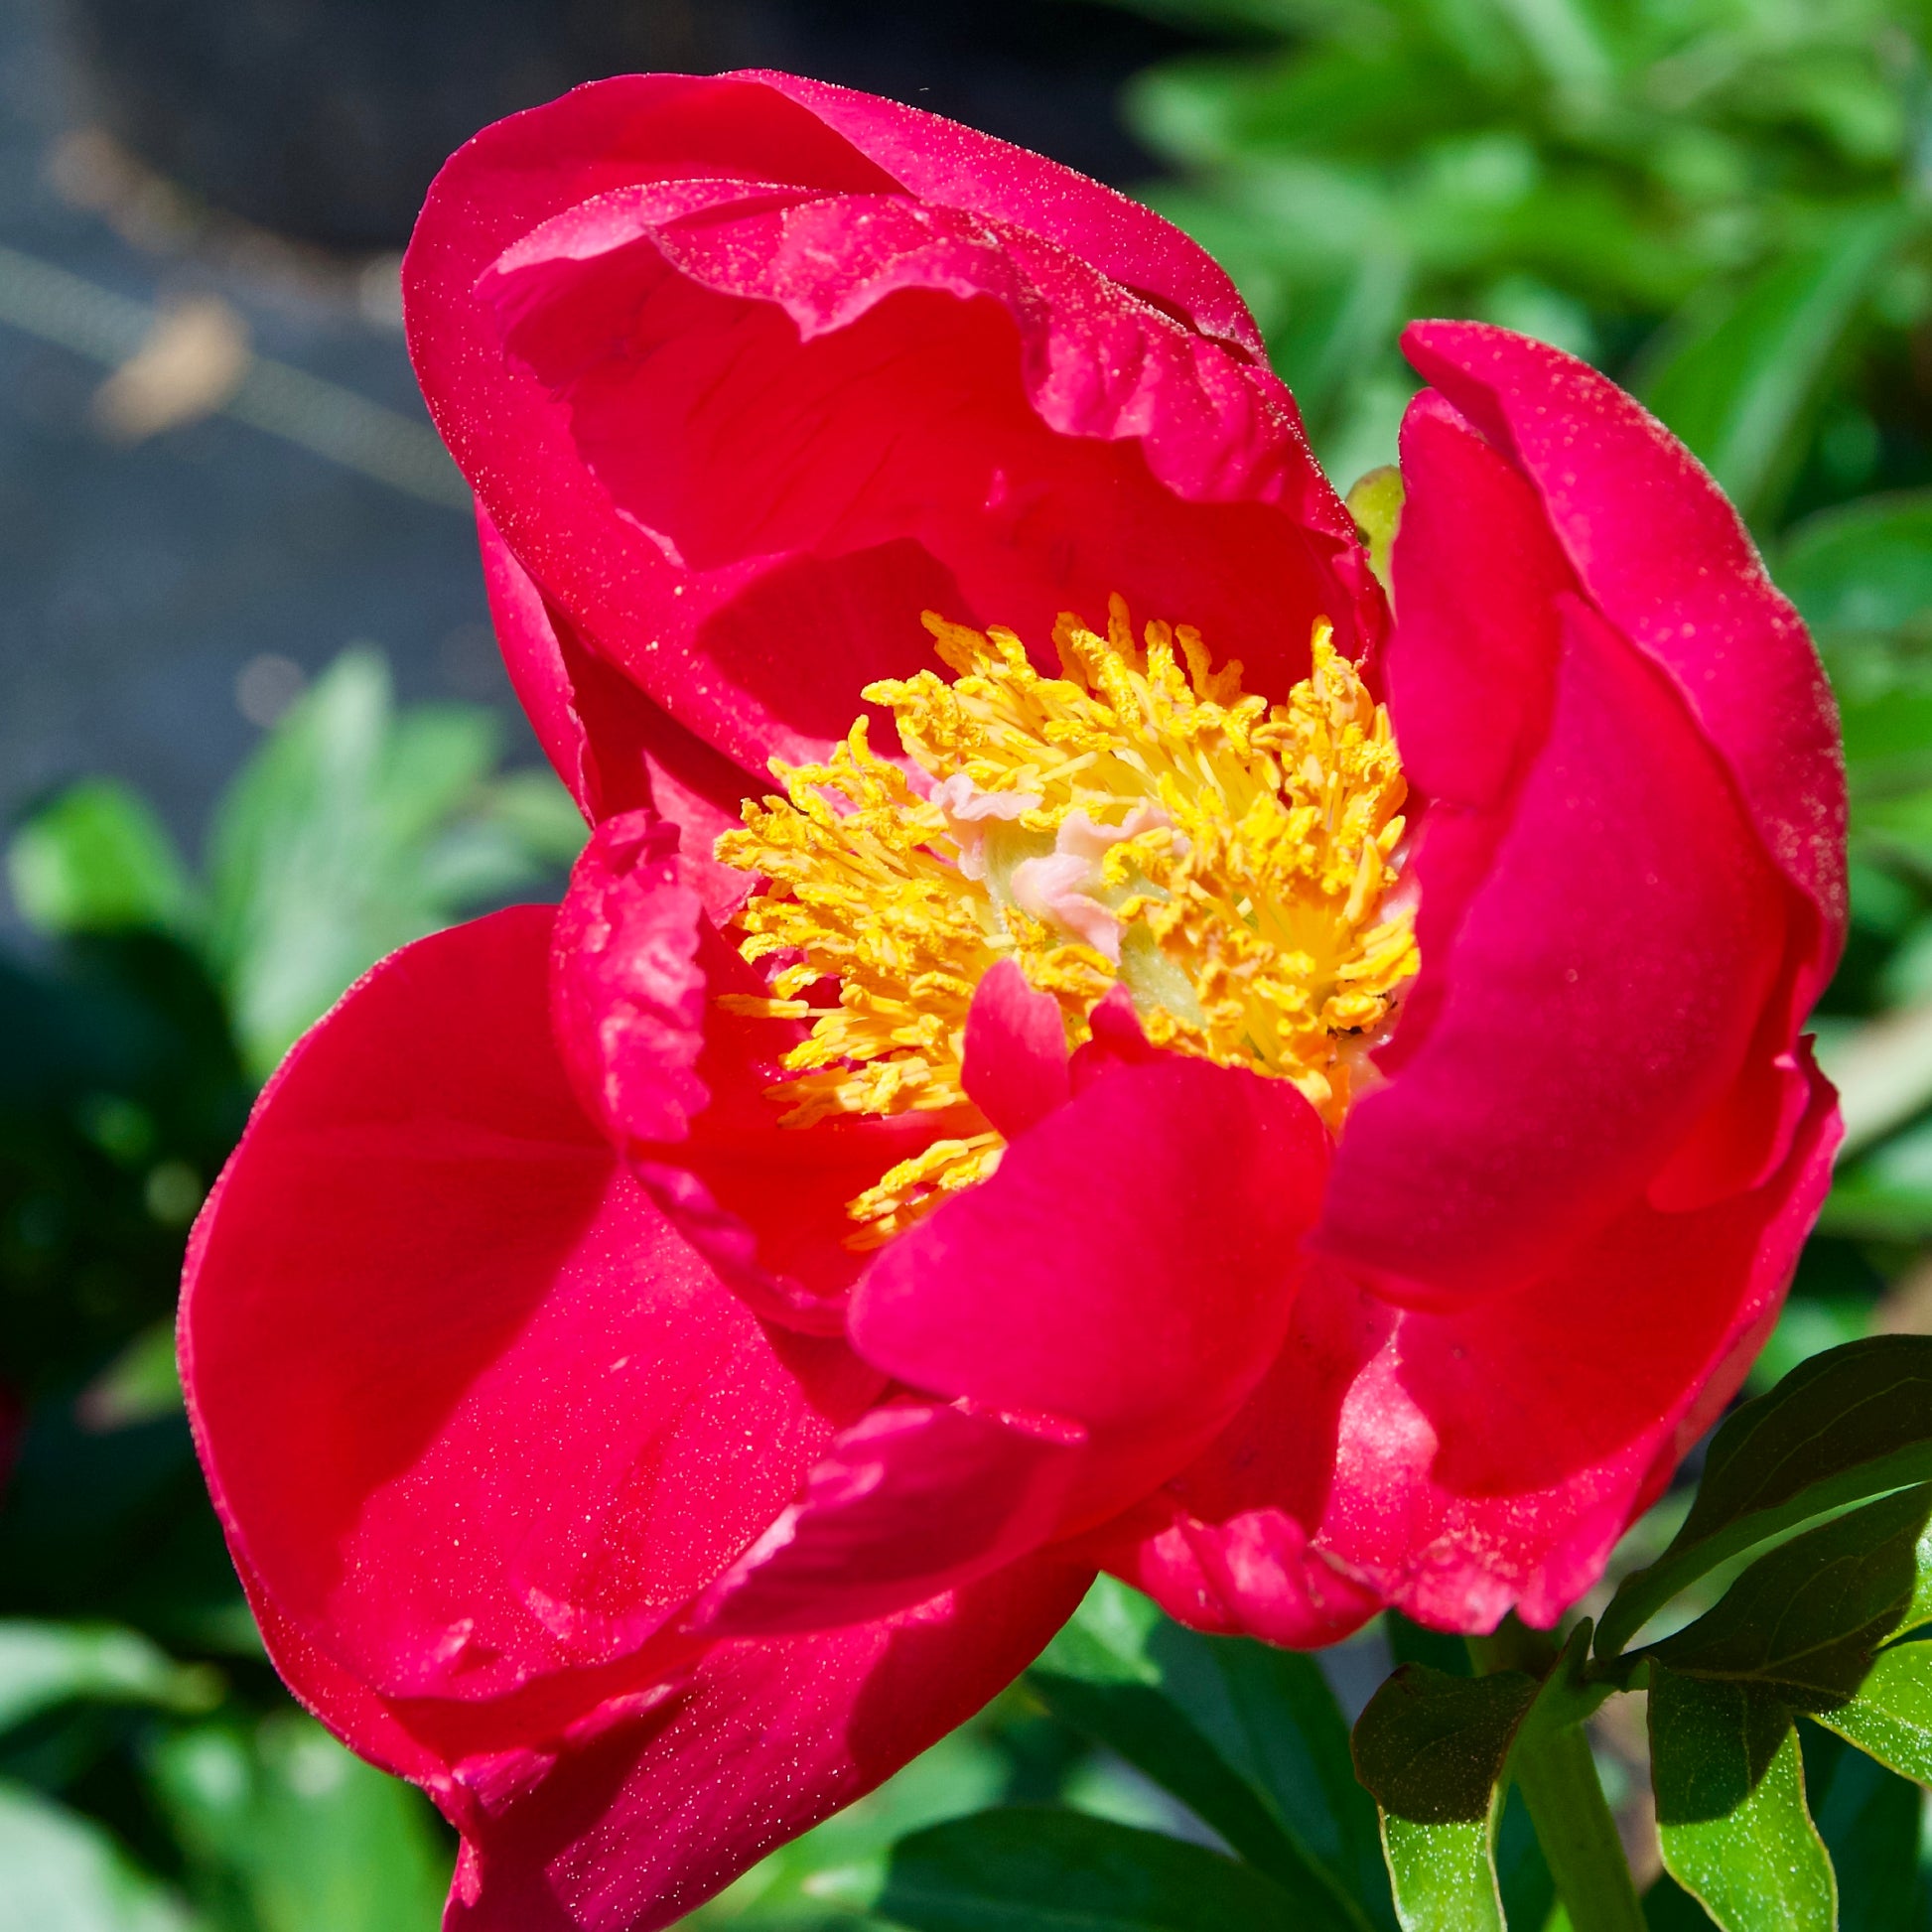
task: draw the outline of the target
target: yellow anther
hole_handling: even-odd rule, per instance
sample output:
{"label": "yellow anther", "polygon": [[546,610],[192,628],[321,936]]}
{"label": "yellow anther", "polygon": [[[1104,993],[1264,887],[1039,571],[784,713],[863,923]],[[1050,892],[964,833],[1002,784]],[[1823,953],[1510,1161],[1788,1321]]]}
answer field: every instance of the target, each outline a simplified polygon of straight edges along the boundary
{"label": "yellow anther", "polygon": [[[923,786],[872,752],[862,717],[824,764],[773,768],[786,794],[746,806],[744,827],[719,839],[718,857],[766,881],[736,916],[748,960],[790,954],[763,1001],[733,997],[733,1010],[812,1021],[773,1093],[798,1127],[841,1114],[931,1114],[940,1137],[851,1203],[857,1247],[876,1246],[946,1196],[992,1173],[1004,1144],[965,1094],[961,1070],[966,1017],[979,979],[1004,957],[1058,1003],[1070,1047],[1085,1039],[1090,1009],[1117,983],[1125,985],[1154,1043],[1290,1080],[1338,1128],[1361,1053],[1387,1034],[1396,998],[1418,967],[1410,908],[1391,902],[1401,863],[1405,782],[1387,717],[1318,622],[1308,676],[1278,706],[1243,691],[1238,661],[1214,668],[1196,631],[1154,622],[1138,646],[1118,598],[1104,636],[1066,616],[1052,634],[1061,676],[1039,674],[1015,634],[924,619],[951,679],[932,671],[868,686],[864,697],[889,708]],[[799,997],[820,982],[836,983],[836,1003]]]}

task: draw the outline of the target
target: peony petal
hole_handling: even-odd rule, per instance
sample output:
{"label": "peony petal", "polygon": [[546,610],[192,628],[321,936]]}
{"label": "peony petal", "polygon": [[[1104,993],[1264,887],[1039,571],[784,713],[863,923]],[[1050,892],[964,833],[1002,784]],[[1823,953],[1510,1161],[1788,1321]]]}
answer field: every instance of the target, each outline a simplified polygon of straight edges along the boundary
{"label": "peony petal", "polygon": [[[894,196],[812,199],[747,183],[725,204],[726,183],[654,185],[605,196],[560,215],[507,251],[479,287],[498,311],[509,349],[567,409],[576,446],[624,518],[689,578],[689,594],[649,616],[614,609],[582,562],[531,560],[545,586],[674,714],[744,763],[815,756],[844,730],[863,684],[930,661],[911,592],[951,615],[1010,622],[1042,650],[1060,610],[1100,613],[1115,590],[1148,616],[1184,614],[1261,688],[1281,691],[1306,670],[1309,626],[1333,615],[1345,647],[1360,649],[1355,613],[1330,567],[1353,533],[1310,534],[1333,499],[1315,475],[1286,390],[1034,236]],[[781,560],[797,582],[760,625],[722,621],[722,612]]]}
{"label": "peony petal", "polygon": [[963,1082],[970,1097],[1002,1135],[1011,1141],[1069,1098],[1070,1082],[1064,1025],[1056,1000],[1031,989],[1016,962],[1004,958],[986,973],[976,990],[968,1013],[963,1060]]}
{"label": "peony petal", "polygon": [[848,1321],[855,1347],[878,1366],[914,1387],[1007,1410],[1056,1415],[1087,1427],[1094,1439],[1080,1492],[1087,1522],[1115,1512],[1181,1466],[1233,1414],[1280,1347],[1300,1271],[1299,1242],[1317,1209],[1328,1141],[1313,1111],[1288,1084],[1173,1055],[1105,1073],[1013,1144],[992,1177],[944,1204],[886,1248],[856,1289]]}
{"label": "peony petal", "polygon": [[892,1618],[791,1640],[721,1643],[706,1654],[687,1693],[669,1707],[618,1712],[544,1753],[524,1753],[470,1771],[483,1814],[469,1830],[446,1923],[449,1932],[653,1932],[692,1909],[766,1853],[861,1795],[967,1718],[1027,1665],[1080,1600],[1092,1573],[1036,1558]]}
{"label": "peony petal", "polygon": [[997,217],[1037,234],[1090,262],[1106,276],[1198,331],[1264,360],[1267,350],[1256,325],[1227,274],[1206,250],[1150,208],[1052,160],[897,101],[782,72],[758,69],[745,74],[802,103],[920,201]]}
{"label": "peony petal", "polygon": [[787,1127],[770,1090],[785,1078],[781,1056],[803,1033],[800,1024],[731,1014],[716,1002],[718,993],[761,997],[766,987],[713,928],[668,825],[639,811],[605,821],[581,856],[557,922],[553,951],[553,1007],[560,1049],[586,1111],[627,1155],[633,1173],[694,1247],[765,1317],[817,1333],[838,1332],[846,1294],[865,1262],[845,1244],[854,1227],[845,1205],[893,1166],[948,1131],[949,1116],[927,1113],[889,1119],[836,1118],[803,1131]]}
{"label": "peony petal", "polygon": [[708,1592],[695,1625],[712,1638],[801,1634],[890,1615],[1002,1567],[1050,1539],[1077,1470],[1085,1433],[1077,1428],[960,1407],[917,1404],[877,1409],[843,1434],[807,1478],[804,1493]]}
{"label": "peony petal", "polygon": [[590,1668],[634,1652],[782,1508],[833,1433],[860,1412],[879,1384],[840,1344],[766,1330],[671,1229],[574,1101],[550,1039],[544,982],[553,914],[526,906],[422,941],[379,965],[300,1043],[268,1089],[198,1230],[189,1261],[182,1332],[185,1376],[210,1486],[236,1552],[293,1631],[382,1697],[497,1698],[548,1673]]}
{"label": "peony petal", "polygon": [[1837,959],[1845,925],[1845,779],[1835,707],[1815,651],[1793,608],[1771,584],[1734,510],[1689,452],[1635,401],[1587,364],[1545,345],[1481,324],[1430,322],[1410,326],[1403,346],[1418,370],[1532,480],[1584,587],[1598,610],[1666,670],[1731,771],[1768,850],[1816,911],[1807,970],[1792,992],[1792,1022],[1801,1021]]}
{"label": "peony petal", "polygon": [[1426,1035],[1389,1083],[1359,1100],[1342,1135],[1318,1246],[1375,1277],[1383,1293],[1410,1306],[1450,1308],[1536,1280],[1619,1213],[1738,1081],[1784,959],[1788,897],[1722,767],[1667,680],[1578,598],[1558,597],[1563,642],[1550,725],[1539,755],[1517,789],[1509,821],[1448,946],[1435,934],[1440,992]]}
{"label": "peony petal", "polygon": [[[1345,1608],[1350,1585],[1440,1629],[1488,1630],[1512,1607],[1535,1625],[1550,1625],[1594,1583],[1623,1528],[1659,1494],[1682,1455],[1724,1408],[1768,1331],[1827,1185],[1839,1129],[1829,1086],[1812,1070],[1810,1107],[1782,1171],[1765,1186],[1691,1213],[1668,1214],[1638,1202],[1557,1276],[1448,1315],[1394,1311],[1335,1271],[1314,1271],[1303,1290],[1288,1346],[1228,1433],[1165,1493],[1173,1517],[1102,1553],[1106,1563],[1189,1622],[1292,1642],[1324,1641],[1315,1612]],[[1643,1336],[1642,1348],[1604,1348],[1602,1323],[1612,1312],[1617,1333]]]}
{"label": "peony petal", "polygon": [[[1097,614],[1118,589],[1147,617],[1162,613],[1206,625],[1216,649],[1288,671],[1305,661],[1309,621],[1320,610],[1346,638],[1373,641],[1384,616],[1345,512],[1311,462],[1288,393],[1244,345],[1223,279],[1183,237],[1102,190],[956,128],[949,133],[954,204],[917,202],[767,80],[644,77],[605,82],[487,130],[454,159],[434,187],[405,267],[412,352],[438,424],[513,552],[597,653],[623,665],[668,711],[756,770],[772,754],[815,753],[846,728],[866,679],[929,662],[919,611],[1044,624],[1073,604]],[[608,397],[575,418],[615,477],[632,429],[692,470],[663,531],[587,469],[569,414],[531,373],[504,358],[498,320],[477,292],[478,277],[545,221],[616,189],[725,178],[864,201],[814,217],[861,233],[878,215],[909,215],[982,233],[981,255],[1023,305],[1035,349],[1060,345],[1022,381],[1020,327],[943,274],[905,316],[902,298],[813,344],[800,344],[769,291],[731,296],[690,283],[649,381],[621,344],[603,369]],[[693,382],[698,359],[722,356],[775,384],[774,455],[789,449],[800,417],[829,406],[838,436],[811,438],[825,473],[804,479],[807,499],[852,469],[883,465],[872,521],[889,534],[856,550],[849,515],[831,547],[787,553],[717,551],[703,570],[679,562],[682,525],[728,511],[751,474],[734,460],[729,420]],[[571,308],[589,314],[596,288],[623,305],[637,247],[546,271],[572,283]],[[896,165],[908,166],[902,109],[819,89],[813,99],[851,124],[872,114]],[[932,385],[903,424],[892,365],[909,354]],[[990,170],[972,195],[964,161],[978,144]],[[1173,487],[1151,476],[1141,443],[1162,451]],[[1132,272],[1132,290],[1106,278],[1109,263]],[[1091,269],[1062,243],[1095,249]]]}
{"label": "peony petal", "polygon": [[1406,772],[1428,802],[1412,876],[1421,890],[1416,929],[1423,970],[1405,998],[1395,1039],[1375,1056],[1379,1069],[1393,1076],[1426,1038],[1449,987],[1453,939],[1471,895],[1480,888],[1511,816],[1519,786],[1547,738],[1561,643],[1558,599],[1578,587],[1532,488],[1432,391],[1412,401],[1402,429],[1401,456],[1406,494],[1391,571],[1402,617],[1386,655],[1389,702]]}
{"label": "peony petal", "polygon": [[[510,681],[553,766],[592,825],[616,813],[649,805],[682,828],[687,861],[706,861],[719,834],[738,824],[742,800],[763,784],[675,724],[635,686],[589,651],[568,621],[547,607],[535,584],[511,554],[479,504],[478,524],[486,593]],[[716,867],[700,888],[718,917],[743,899],[747,884],[744,874]]]}

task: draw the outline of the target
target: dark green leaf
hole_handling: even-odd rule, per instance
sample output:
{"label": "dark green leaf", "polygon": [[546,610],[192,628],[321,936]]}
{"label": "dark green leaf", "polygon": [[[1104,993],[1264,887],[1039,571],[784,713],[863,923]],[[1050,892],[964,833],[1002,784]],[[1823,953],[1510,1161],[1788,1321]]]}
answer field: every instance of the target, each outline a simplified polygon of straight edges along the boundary
{"label": "dark green leaf", "polygon": [[1383,1629],[1396,1664],[1417,1663],[1451,1676],[1470,1676],[1475,1674],[1465,1638],[1431,1629],[1416,1622],[1391,1609],[1383,1616]]}
{"label": "dark green leaf", "polygon": [[1145,1597],[1104,1578],[1027,1680],[1058,1718],[1119,1754],[1189,1808],[1242,1857],[1292,1891],[1320,1923],[1366,1927],[1362,1898],[1379,1920],[1391,1921],[1372,1805],[1351,1774],[1346,1725],[1313,1660],[1244,1640],[1200,1636],[1163,1616]]}
{"label": "dark green leaf", "polygon": [[1881,1498],[1793,1539],[1751,1565],[1712,1610],[1653,1650],[1675,1674],[1739,1683],[1794,1710],[1824,1713],[1856,1695],[1877,1648],[1906,1618],[1918,1587],[1917,1547],[1932,1508],[1932,1485],[1922,1485]]}
{"label": "dark green leaf", "polygon": [[1696,1502],[1681,1529],[1657,1562],[1625,1579],[1598,1624],[1598,1655],[1613,1655],[1682,1587],[1720,1563],[1817,1514],[1932,1476],[1932,1337],[1888,1335],[1856,1341],[1806,1361],[1774,1389],[1737,1409],[1714,1437]]}
{"label": "dark green leaf", "polygon": [[1683,1678],[1660,1663],[1653,1663],[1649,1707],[1653,1782],[1664,1864],[1680,1884],[1700,1900],[1724,1932],[1834,1932],[1838,1897],[1831,1863],[1806,1808],[1798,1739],[1789,1714],[1776,1700],[1742,1683]]}
{"label": "dark green leaf", "polygon": [[1486,1818],[1518,1726],[1537,1696],[1537,1681],[1524,1673],[1504,1671],[1477,1678],[1458,1678],[1420,1665],[1403,1665],[1384,1683],[1362,1713],[1352,1735],[1357,1776],[1385,1813],[1417,1824],[1465,1823]]}
{"label": "dark green leaf", "polygon": [[1202,1847],[1074,1812],[1009,1809],[984,1812],[920,1832],[896,1847],[876,1912],[916,1932],[1226,1932],[1232,1927],[1285,1931],[1303,1922],[1297,1901],[1260,1874]]}
{"label": "dark green leaf", "polygon": [[1659,1873],[1641,1897],[1647,1932],[1709,1932],[1713,1922],[1696,1897],[1684,1889],[1667,1870]]}
{"label": "dark green leaf", "polygon": [[1767,514],[1794,472],[1822,387],[1833,371],[1842,346],[1901,229],[1899,207],[1886,204],[1838,212],[1821,241],[1779,260],[1753,280],[1709,302],[1651,370],[1642,386],[1644,398],[1707,464],[1720,483],[1749,518]]}
{"label": "dark green leaf", "polygon": [[144,928],[177,931],[191,927],[198,914],[195,889],[171,837],[147,803],[128,787],[110,779],[91,779],[72,784],[27,818],[15,833],[6,855],[12,890],[22,916],[39,931],[52,935]]}

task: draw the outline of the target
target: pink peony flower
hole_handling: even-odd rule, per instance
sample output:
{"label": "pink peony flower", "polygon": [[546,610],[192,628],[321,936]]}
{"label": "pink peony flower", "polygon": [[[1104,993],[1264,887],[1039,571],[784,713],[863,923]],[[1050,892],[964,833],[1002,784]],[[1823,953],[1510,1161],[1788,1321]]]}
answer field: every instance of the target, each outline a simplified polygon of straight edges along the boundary
{"label": "pink peony flower", "polygon": [[183,1355],[206,1470],[273,1657],[297,1692],[353,1748],[426,1786],[464,1835],[449,1923],[477,1932],[658,1927],[936,1739],[1024,1666],[1105,1566],[1195,1626],[1313,1646],[1390,1604],[1448,1630],[1556,1620],[1734,1389],[1770,1322],[1826,1182],[1837,1112],[1798,1033],[1843,938],[1843,783],[1831,704],[1807,637],[1709,478],[1629,397],[1557,350],[1478,325],[1418,324],[1390,609],[1239,298],[1211,259],[1152,213],[1052,164],[901,106],[780,74],[612,79],[484,131],[439,177],[405,270],[412,345],[432,410],[477,492],[486,579],[512,680],[595,831],[561,908],[518,907],[409,947],[378,967],[289,1055],[201,1220],[189,1262]]}

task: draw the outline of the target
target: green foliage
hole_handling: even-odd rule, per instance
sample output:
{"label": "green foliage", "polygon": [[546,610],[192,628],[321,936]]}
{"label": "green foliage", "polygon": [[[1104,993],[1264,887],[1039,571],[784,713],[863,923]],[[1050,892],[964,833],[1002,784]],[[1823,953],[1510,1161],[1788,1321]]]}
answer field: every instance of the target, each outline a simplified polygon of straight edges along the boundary
{"label": "green foliage", "polygon": [[1613,1655],[1654,1611],[1690,1583],[1726,1559],[1825,1510],[1932,1476],[1932,1337],[1893,1336],[1851,1343],[1800,1366],[1772,1391],[1734,1411],[1712,1440],[1696,1501],[1671,1544],[1654,1564],[1625,1578],[1601,1619],[1596,1643],[1600,1654]]}
{"label": "green foliage", "polygon": [[1838,1903],[1833,1865],[1806,1806],[1797,1735],[1788,1719],[1778,1722],[1740,1686],[1686,1679],[1661,1666],[1653,1671],[1651,1694],[1653,1779],[1657,1795],[1659,1839],[1666,1866],[1683,1887],[1701,1900],[1723,1932],[1834,1932]]}
{"label": "green foliage", "polygon": [[149,1775],[196,1868],[196,1890],[210,1926],[267,1932],[420,1932],[436,1923],[448,1884],[448,1860],[420,1801],[410,1789],[353,1757],[306,1718],[280,1711],[250,1726],[227,1722],[175,1729],[157,1738],[148,1752]]}
{"label": "green foliage", "polygon": [[71,934],[147,928],[162,931],[191,929],[199,920],[198,895],[166,829],[140,795],[111,779],[77,781],[18,828],[8,852],[8,869],[15,899],[24,918],[43,932]]}
{"label": "green foliage", "polygon": [[1226,1932],[1226,1927],[1296,1925],[1295,1900],[1253,1869],[1191,1843],[1073,1812],[1039,1809],[986,1811],[916,1834],[896,1847],[878,1909],[890,1921],[917,1932]]}
{"label": "green foliage", "polygon": [[1403,1932],[1500,1932],[1503,1920],[1495,1854],[1503,1796],[1503,1772],[1515,1736],[1538,1692],[1535,1678],[1513,1670],[1483,1677],[1456,1676],[1411,1662],[1400,1666],[1375,1694],[1356,1725],[1353,1742],[1357,1776],[1378,1803],[1389,1871]]}
{"label": "green foliage", "polygon": [[198,952],[224,1001],[248,1073],[262,1079],[300,1033],[368,965],[399,946],[533,885],[573,859],[584,829],[573,807],[547,775],[494,776],[502,733],[494,715],[477,706],[423,705],[397,712],[385,661],[369,648],[350,648],[288,713],[216,806],[209,833],[206,884],[193,881],[167,833],[140,799],[112,782],[84,781],[57,795],[19,826],[8,858],[22,916],[51,937],[149,930],[172,933]]}
{"label": "green foliage", "polygon": [[1690,307],[1644,375],[1644,397],[1700,456],[1734,502],[1750,516],[1782,499],[1800,464],[1820,399],[1854,321],[1864,307],[1905,226],[1904,210],[1887,201],[1837,212],[1826,231],[1748,280]]}
{"label": "green foliage", "polygon": [[1126,0],[1238,44],[1143,75],[1128,96],[1132,124],[1181,178],[1150,196],[1221,256],[1245,290],[1339,481],[1389,456],[1394,414],[1411,383],[1391,353],[1397,325],[1409,315],[1480,316],[1539,336],[1632,375],[1752,515],[1772,520],[1808,471],[1863,487],[1885,462],[1858,355],[1890,356],[1932,302],[1916,164],[1924,84],[1916,12],[1878,0],[1681,0],[1681,4],[1406,0]]}
{"label": "green foliage", "polygon": [[0,1932],[207,1932],[151,1876],[141,1871],[100,1828],[21,1787],[0,1779]]}
{"label": "green foliage", "polygon": [[1367,1932],[1392,1920],[1387,1891],[1380,1875],[1374,1810],[1350,1771],[1348,1729],[1314,1661],[1248,1641],[1199,1636],[1163,1617],[1144,1596],[1104,1578],[1030,1674],[1028,1684],[1056,1717],[1157,1783],[1297,1900],[1298,1921],[1342,1932]]}
{"label": "green foliage", "polygon": [[33,965],[0,961],[0,1932],[425,1932],[438,1921],[450,1865],[448,1834],[417,1793],[352,1758],[291,1705],[266,1665],[196,1467],[174,1366],[172,1311],[187,1227],[242,1125],[253,1087],[292,1038],[384,951],[500,898],[555,887],[583,834],[575,809],[547,773],[497,774],[497,723],[475,707],[395,707],[380,659],[347,652],[277,727],[216,808],[200,877],[141,798],[115,782],[83,780],[47,799],[16,829],[6,857],[17,907],[41,943]]}
{"label": "green foliage", "polygon": [[1880,1651],[1853,1699],[1819,1715],[1820,1721],[1881,1764],[1906,1777],[1932,1786],[1932,1660],[1916,1645]]}

